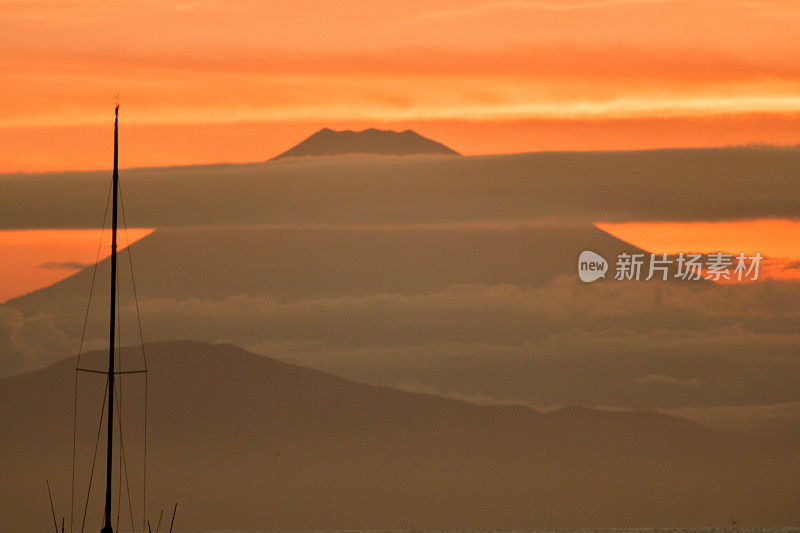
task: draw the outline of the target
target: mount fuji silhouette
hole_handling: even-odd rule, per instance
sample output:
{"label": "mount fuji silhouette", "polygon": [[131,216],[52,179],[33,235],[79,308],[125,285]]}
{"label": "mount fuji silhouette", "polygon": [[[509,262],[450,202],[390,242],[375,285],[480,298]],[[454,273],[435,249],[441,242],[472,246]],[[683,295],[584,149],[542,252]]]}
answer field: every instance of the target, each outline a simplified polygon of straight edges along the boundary
{"label": "mount fuji silhouette", "polygon": [[290,157],[327,156],[353,154],[396,155],[438,154],[443,155],[459,155],[457,152],[442,144],[422,136],[411,130],[399,132],[391,130],[380,130],[372,128],[357,132],[350,130],[337,131],[327,128],[323,128],[287,151],[273,158],[274,160]]}

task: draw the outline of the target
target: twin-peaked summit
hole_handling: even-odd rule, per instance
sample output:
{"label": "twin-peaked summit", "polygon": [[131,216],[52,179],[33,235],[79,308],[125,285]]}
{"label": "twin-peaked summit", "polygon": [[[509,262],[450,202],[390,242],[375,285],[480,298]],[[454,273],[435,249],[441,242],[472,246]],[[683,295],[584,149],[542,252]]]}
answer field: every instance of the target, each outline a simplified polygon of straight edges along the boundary
{"label": "twin-peaked summit", "polygon": [[290,157],[325,156],[352,154],[392,155],[398,156],[424,154],[453,155],[459,155],[457,152],[442,144],[422,136],[411,130],[407,130],[400,132],[389,130],[380,130],[372,128],[361,131],[344,130],[338,131],[327,128],[323,128],[287,151],[273,158],[278,159]]}

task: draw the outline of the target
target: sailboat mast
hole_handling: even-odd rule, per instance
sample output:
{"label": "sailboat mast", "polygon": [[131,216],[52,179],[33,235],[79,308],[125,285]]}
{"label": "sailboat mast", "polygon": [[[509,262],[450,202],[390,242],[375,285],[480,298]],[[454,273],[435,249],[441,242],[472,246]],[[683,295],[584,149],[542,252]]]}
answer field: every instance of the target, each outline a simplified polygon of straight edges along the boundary
{"label": "sailboat mast", "polygon": [[112,239],[110,297],[110,323],[109,346],[108,381],[109,396],[107,426],[107,455],[106,476],[105,519],[104,526],[101,533],[113,533],[111,522],[112,467],[113,422],[114,404],[114,368],[115,322],[117,251],[117,220],[118,174],[118,104],[115,109],[114,144],[114,158],[112,182],[113,195],[112,206]]}

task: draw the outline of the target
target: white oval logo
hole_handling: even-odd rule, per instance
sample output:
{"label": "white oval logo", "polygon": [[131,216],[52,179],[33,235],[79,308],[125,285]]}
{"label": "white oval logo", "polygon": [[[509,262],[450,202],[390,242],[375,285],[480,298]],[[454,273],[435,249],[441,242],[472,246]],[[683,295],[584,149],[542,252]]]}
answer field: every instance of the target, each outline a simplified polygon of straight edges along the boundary
{"label": "white oval logo", "polygon": [[601,278],[605,278],[605,274],[608,269],[608,263],[603,257],[592,251],[586,250],[580,253],[578,261],[578,273],[582,282],[591,282]]}

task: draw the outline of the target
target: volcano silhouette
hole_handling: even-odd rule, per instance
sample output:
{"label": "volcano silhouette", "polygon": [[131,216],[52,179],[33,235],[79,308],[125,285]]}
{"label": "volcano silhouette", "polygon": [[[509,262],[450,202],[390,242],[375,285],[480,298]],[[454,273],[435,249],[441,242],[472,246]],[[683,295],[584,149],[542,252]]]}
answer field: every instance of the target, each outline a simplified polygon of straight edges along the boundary
{"label": "volcano silhouette", "polygon": [[357,132],[351,130],[337,131],[327,128],[323,128],[287,151],[272,159],[280,159],[290,157],[325,156],[355,154],[394,155],[400,156],[422,154],[459,155],[457,152],[442,144],[422,136],[411,130],[407,130],[400,132],[389,130],[380,130],[372,128]]}

